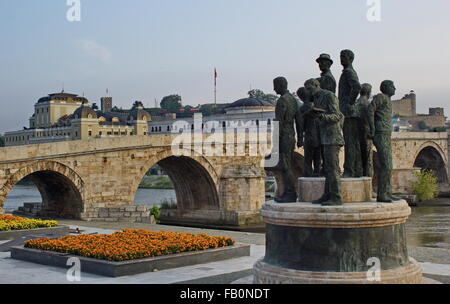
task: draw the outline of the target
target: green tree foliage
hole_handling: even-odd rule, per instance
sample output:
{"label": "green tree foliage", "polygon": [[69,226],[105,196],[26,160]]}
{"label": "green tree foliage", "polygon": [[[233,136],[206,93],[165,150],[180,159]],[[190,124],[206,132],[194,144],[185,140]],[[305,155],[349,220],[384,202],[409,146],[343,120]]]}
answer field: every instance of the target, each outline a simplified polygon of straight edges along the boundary
{"label": "green tree foliage", "polygon": [[413,185],[413,190],[415,195],[416,194],[420,202],[433,199],[437,197],[439,190],[437,183],[437,179],[431,170],[423,170],[419,172],[414,172],[417,180]]}
{"label": "green tree foliage", "polygon": [[160,208],[158,206],[154,205],[151,209],[150,211],[150,215],[152,215],[156,218],[154,219],[159,219],[160,215],[161,215]]}
{"label": "green tree foliage", "polygon": [[446,127],[434,127],[436,128],[432,128],[431,127],[430,132],[447,132],[447,131]]}
{"label": "green tree foliage", "polygon": [[0,147],[5,147],[5,140],[4,136],[0,136]]}
{"label": "green tree foliage", "polygon": [[270,94],[265,94],[262,90],[256,89],[254,89],[250,91],[249,90],[248,95],[251,97],[253,97],[261,100],[271,102],[269,103],[275,104],[278,98],[276,95]]}
{"label": "green tree foliage", "polygon": [[424,122],[426,121],[419,121],[418,124],[418,126],[420,130],[424,130],[428,129],[428,127],[426,123]]}
{"label": "green tree foliage", "polygon": [[209,116],[215,114],[215,110],[213,105],[205,104],[207,105],[201,105],[200,110],[201,113],[205,116]]}
{"label": "green tree foliage", "polygon": [[166,110],[172,113],[178,112],[178,110],[182,108],[182,102],[181,104],[182,99],[181,96],[177,95],[170,95],[168,96],[167,96],[162,99],[160,104],[161,108]]}

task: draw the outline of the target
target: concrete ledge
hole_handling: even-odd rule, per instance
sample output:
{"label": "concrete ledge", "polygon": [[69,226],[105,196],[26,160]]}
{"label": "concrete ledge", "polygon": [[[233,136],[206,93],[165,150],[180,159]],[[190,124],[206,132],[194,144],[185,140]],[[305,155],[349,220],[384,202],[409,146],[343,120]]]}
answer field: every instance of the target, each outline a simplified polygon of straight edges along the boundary
{"label": "concrete ledge", "polygon": [[58,227],[42,228],[25,230],[21,230],[1,231],[0,234],[0,240],[11,240],[19,238],[26,236],[41,235],[65,235],[69,234],[69,227],[67,226],[56,226]]}
{"label": "concrete ledge", "polygon": [[263,222],[259,210],[254,212],[250,211],[231,211],[209,210],[193,210],[161,209],[160,224],[167,225],[177,225],[199,227],[245,227],[255,225],[261,225]]}
{"label": "concrete ledge", "polygon": [[256,263],[254,269],[254,283],[257,284],[423,284],[422,274],[422,270],[420,266],[414,259],[410,258],[410,262],[405,266],[393,269],[381,271],[381,281],[370,282],[367,278],[367,272],[312,272],[295,270],[283,268],[265,263],[261,260]]}
{"label": "concrete ledge", "polygon": [[242,244],[237,244],[233,246],[194,252],[188,252],[172,255],[128,261],[118,262],[114,262],[54,252],[26,248],[22,247],[11,247],[11,258],[24,261],[57,267],[68,268],[66,264],[69,258],[76,257],[81,261],[81,271],[84,272],[110,277],[117,277],[133,275],[193,265],[213,262],[242,257],[246,256],[250,256],[250,245]]}
{"label": "concrete ledge", "polygon": [[327,206],[315,205],[311,203],[290,203],[282,204],[271,201],[266,203],[261,210],[265,223],[274,225],[315,228],[365,228],[391,226],[404,224],[410,215],[411,210],[406,201],[402,200],[391,203],[358,203],[346,204],[339,206]]}

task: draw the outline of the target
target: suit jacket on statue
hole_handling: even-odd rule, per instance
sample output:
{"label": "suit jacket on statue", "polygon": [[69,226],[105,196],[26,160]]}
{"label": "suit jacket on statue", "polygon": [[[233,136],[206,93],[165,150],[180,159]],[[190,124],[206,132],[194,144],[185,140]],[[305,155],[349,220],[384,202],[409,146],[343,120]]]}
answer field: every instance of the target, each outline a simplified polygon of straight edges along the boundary
{"label": "suit jacket on statue", "polygon": [[368,107],[369,114],[371,130],[372,134],[379,133],[388,133],[392,132],[392,104],[390,99],[387,95],[380,93],[374,97],[371,103]]}
{"label": "suit jacket on statue", "polygon": [[320,83],[320,87],[325,90],[328,90],[334,93],[336,93],[336,88],[337,86],[336,81],[334,77],[331,72],[332,71],[328,71],[323,73],[322,73],[320,78],[318,78],[318,80]]}
{"label": "suit jacket on statue", "polygon": [[335,94],[329,91],[321,89],[314,97],[314,103],[317,108],[325,110],[325,113],[320,116],[322,116],[319,123],[321,144],[324,145],[331,145],[344,146],[344,140],[342,132],[342,124],[344,119],[344,115],[340,112],[339,107],[339,102]]}
{"label": "suit jacket on statue", "polygon": [[287,92],[279,98],[276,105],[275,112],[275,119],[279,122],[280,140],[280,152],[291,152],[295,147],[296,142],[295,137],[294,121],[298,108],[298,104],[296,100],[291,93]]}
{"label": "suit jacket on statue", "polygon": [[319,120],[317,117],[311,114],[311,109],[314,108],[314,104],[307,102],[299,109],[296,115],[297,132],[300,136],[304,138],[304,145],[312,148],[316,148],[320,147],[321,143],[320,141]]}
{"label": "suit jacket on statue", "polygon": [[339,82],[339,94],[340,110],[346,118],[354,118],[359,117],[358,108],[356,105],[356,100],[361,90],[361,85],[359,81],[358,76],[355,70],[351,66],[344,69]]}

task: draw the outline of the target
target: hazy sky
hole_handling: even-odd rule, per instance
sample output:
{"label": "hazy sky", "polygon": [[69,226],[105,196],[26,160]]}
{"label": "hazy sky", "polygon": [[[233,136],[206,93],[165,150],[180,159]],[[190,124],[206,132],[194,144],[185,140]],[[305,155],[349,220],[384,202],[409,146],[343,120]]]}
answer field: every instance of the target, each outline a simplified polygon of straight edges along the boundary
{"label": "hazy sky", "polygon": [[147,106],[154,106],[154,100],[173,93],[182,95],[183,103],[194,105],[213,101],[213,67],[218,69],[218,102],[231,102],[245,96],[250,87],[272,92],[272,79],[283,74],[288,78],[291,92],[297,90],[307,79],[318,76],[319,71],[315,60],[320,53],[329,52],[335,60],[333,71],[337,80],[342,70],[338,59],[340,50],[348,48],[355,51],[356,57],[354,65],[362,82],[372,83],[377,94],[380,81],[387,79],[395,80],[398,89],[396,99],[414,89],[418,96],[418,111],[427,113],[430,106],[445,107],[448,115],[450,108],[447,104],[450,93],[450,17],[450,0],[381,0],[381,22],[369,22],[366,17],[368,8],[366,0],[157,0],[81,0],[81,22],[68,22],[66,16],[68,8],[66,0],[0,0],[0,100],[2,108],[0,115],[0,132],[18,129],[28,125],[28,119],[38,98],[60,91],[64,82],[66,92],[84,94],[92,102],[98,102],[108,87],[116,106],[130,107],[133,101],[140,100]]}

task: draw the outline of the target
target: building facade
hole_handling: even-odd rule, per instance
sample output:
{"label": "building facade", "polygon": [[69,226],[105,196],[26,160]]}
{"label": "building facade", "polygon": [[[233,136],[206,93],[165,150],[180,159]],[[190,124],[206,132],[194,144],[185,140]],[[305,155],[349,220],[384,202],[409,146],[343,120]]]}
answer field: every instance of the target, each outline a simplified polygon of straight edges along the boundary
{"label": "building facade", "polygon": [[162,134],[179,133],[193,130],[197,125],[201,124],[202,133],[211,133],[218,129],[227,129],[254,128],[263,125],[271,126],[275,116],[275,106],[269,102],[250,97],[239,100],[225,107],[224,113],[215,115],[205,116],[201,114],[197,114],[193,117],[187,117],[179,118],[174,114],[170,114],[160,117],[153,117],[148,126],[149,134]]}
{"label": "building facade", "polygon": [[[395,118],[399,118],[403,121],[405,121],[411,125],[410,131],[426,131],[427,128],[434,128],[445,127],[446,123],[446,119],[445,114],[443,108],[430,108],[428,114],[417,114],[417,97],[413,90],[410,93],[405,95],[402,99],[392,101],[393,114]],[[406,123],[403,123],[405,128]]]}
{"label": "building facade", "polygon": [[106,112],[98,110],[95,106],[91,105],[87,99],[78,95],[61,92],[49,95],[38,100],[33,114],[29,121],[29,127],[22,130],[5,133],[5,146],[13,146],[33,144],[86,139],[108,137],[130,136],[135,135],[147,135],[148,131],[148,122],[151,121],[151,115],[144,110],[142,103],[136,101],[130,110],[119,112],[112,112],[112,97],[102,98],[102,107],[105,99],[105,107],[108,111]]}

